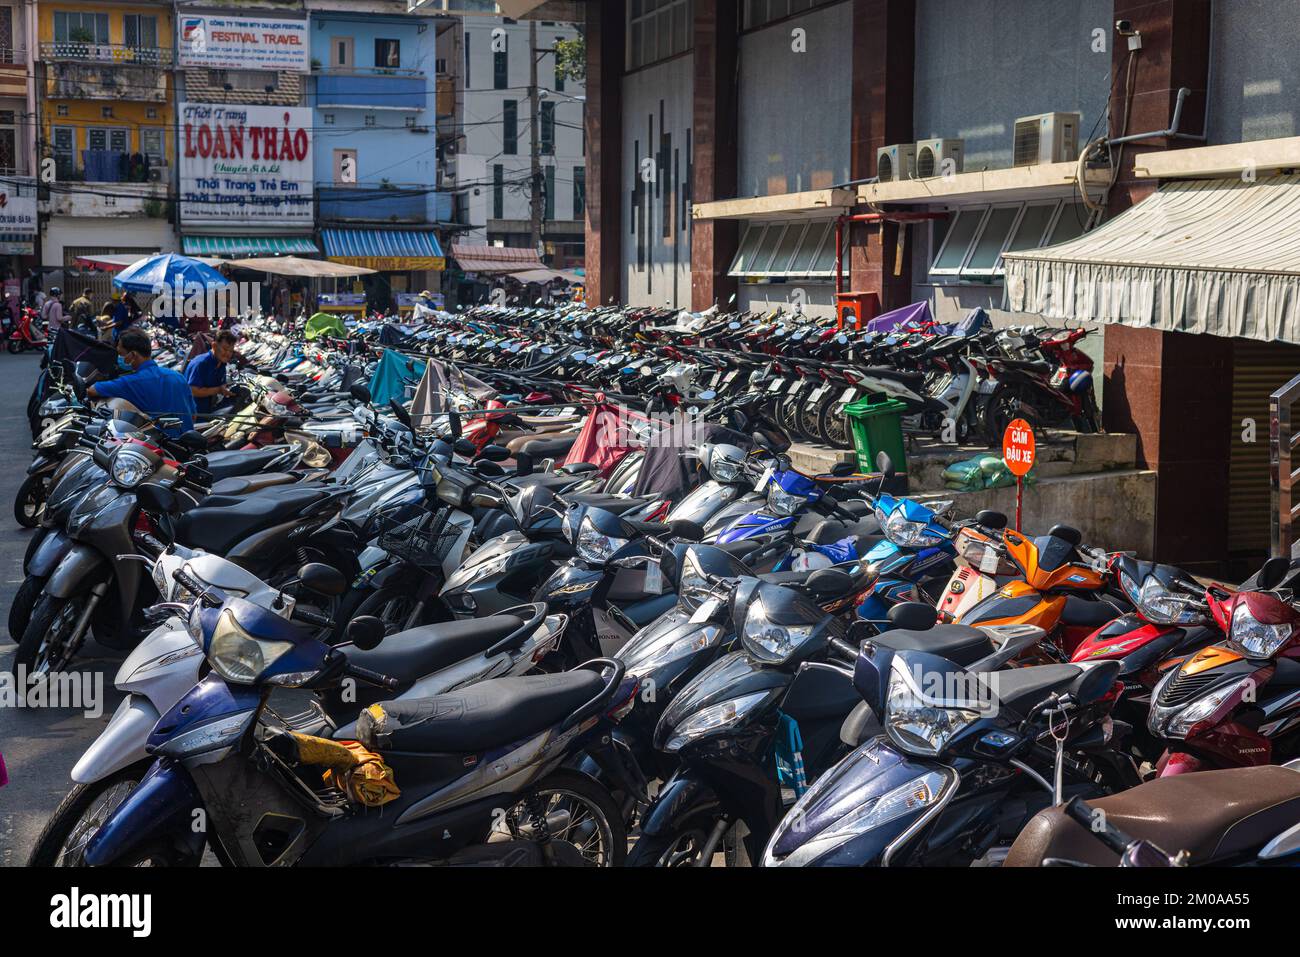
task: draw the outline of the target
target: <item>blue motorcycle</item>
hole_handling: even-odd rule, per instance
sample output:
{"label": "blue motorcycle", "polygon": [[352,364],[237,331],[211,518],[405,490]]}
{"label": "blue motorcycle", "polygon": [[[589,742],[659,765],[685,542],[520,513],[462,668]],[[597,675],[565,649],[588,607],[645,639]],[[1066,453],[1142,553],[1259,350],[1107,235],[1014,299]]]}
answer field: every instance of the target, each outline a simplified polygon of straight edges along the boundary
{"label": "blue motorcycle", "polygon": [[328,648],[298,621],[329,629],[329,618],[294,604],[289,619],[236,597],[220,602],[179,572],[177,581],[198,596],[188,619],[191,637],[201,646],[213,670],[160,720],[147,741],[155,764],[87,842],[84,861],[91,866],[196,864],[208,844],[224,865],[291,866],[426,863],[505,866],[618,865],[626,854],[626,831],[620,810],[605,786],[569,767],[585,751],[619,787],[637,788],[631,771],[610,745],[611,731],[634,704],[637,684],[617,661],[597,658],[567,673],[487,680],[447,694],[373,704],[357,720],[355,741],[333,742],[330,722],[289,724],[267,705],[273,689],[295,688],[318,693],[336,689],[350,679],[393,691],[398,681],[356,663],[358,659],[392,671],[404,664],[384,649],[366,657],[382,638],[382,624],[375,619],[355,618],[347,630],[352,647]]}

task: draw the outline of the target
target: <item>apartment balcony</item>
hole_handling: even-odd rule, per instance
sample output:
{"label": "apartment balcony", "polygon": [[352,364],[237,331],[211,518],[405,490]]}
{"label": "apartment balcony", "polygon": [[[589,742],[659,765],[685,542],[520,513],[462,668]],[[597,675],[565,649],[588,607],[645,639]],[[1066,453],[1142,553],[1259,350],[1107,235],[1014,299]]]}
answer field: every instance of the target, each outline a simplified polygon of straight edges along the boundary
{"label": "apartment balcony", "polygon": [[26,62],[26,51],[9,47],[0,47],[0,97],[12,97],[25,96],[27,79],[29,68]]}
{"label": "apartment balcony", "polygon": [[426,108],[429,78],[421,71],[393,69],[318,70],[316,74],[316,102],[319,109],[332,108],[387,109],[410,111],[420,111]]}
{"label": "apartment balcony", "polygon": [[391,223],[433,223],[450,221],[452,209],[452,197],[450,193],[430,192],[427,186],[416,184],[400,184],[385,187],[362,186],[352,187],[318,186],[316,192],[319,208],[319,217],[322,221],[339,222]]}
{"label": "apartment balcony", "polygon": [[82,218],[166,218],[168,214],[168,197],[169,187],[166,167],[161,167],[161,182],[119,182],[97,183],[95,191],[89,191],[79,184],[66,184],[66,191],[57,186],[49,188],[48,205],[42,203],[42,211],[48,210],[51,215]]}
{"label": "apartment balcony", "polygon": [[45,41],[40,44],[41,59],[48,63],[59,62],[70,62],[108,64],[129,64],[142,66],[169,67],[174,63],[174,52],[172,48],[144,47],[118,44],[75,41]]}

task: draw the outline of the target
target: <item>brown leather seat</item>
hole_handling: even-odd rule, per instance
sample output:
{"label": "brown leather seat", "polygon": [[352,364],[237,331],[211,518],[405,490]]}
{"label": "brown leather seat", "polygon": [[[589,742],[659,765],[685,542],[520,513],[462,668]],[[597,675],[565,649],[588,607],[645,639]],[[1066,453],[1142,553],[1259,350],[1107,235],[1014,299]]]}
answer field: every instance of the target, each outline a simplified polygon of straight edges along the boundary
{"label": "brown leather seat", "polygon": [[[1192,864],[1207,864],[1254,850],[1300,820],[1300,771],[1278,766],[1197,772],[1152,780],[1120,794],[1089,801],[1089,806],[1104,811],[1108,822],[1134,838],[1149,840],[1171,855],[1188,850]],[[1039,812],[1016,838],[1003,866],[1041,866],[1045,859],[1055,858],[1098,866],[1118,866],[1119,859],[1104,843],[1066,816],[1059,807]]]}

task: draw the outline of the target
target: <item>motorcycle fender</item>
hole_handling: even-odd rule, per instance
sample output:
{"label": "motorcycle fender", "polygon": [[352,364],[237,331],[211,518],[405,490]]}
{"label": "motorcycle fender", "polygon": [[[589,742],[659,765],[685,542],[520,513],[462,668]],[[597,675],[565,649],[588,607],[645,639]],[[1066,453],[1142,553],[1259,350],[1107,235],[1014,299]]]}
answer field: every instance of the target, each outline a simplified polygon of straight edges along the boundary
{"label": "motorcycle fender", "polygon": [[27,565],[26,571],[28,575],[35,577],[47,577],[55,570],[72,549],[74,545],[73,541],[60,531],[53,530],[47,533],[40,542]]}
{"label": "motorcycle fender", "polygon": [[112,573],[112,567],[100,552],[83,544],[74,544],[46,582],[44,593],[52,597],[64,599],[75,596],[100,583],[108,581]]}
{"label": "motorcycle fender", "polygon": [[403,575],[413,571],[411,567],[400,561],[394,561],[386,567],[382,567],[359,577],[353,587],[366,587],[378,590],[393,582],[400,581]]}
{"label": "motorcycle fender", "polygon": [[653,803],[642,818],[641,827],[642,833],[649,836],[668,836],[693,817],[701,815],[714,816],[722,805],[712,786],[697,778],[688,770],[674,776],[661,788]]}
{"label": "motorcycle fender", "polygon": [[26,473],[29,476],[44,472],[47,473],[53,472],[57,465],[59,460],[50,456],[42,455],[34,459],[27,468]]}
{"label": "motorcycle fender", "polygon": [[193,848],[197,841],[200,851],[205,835],[191,827],[193,811],[202,806],[201,796],[188,772],[177,763],[159,760],[152,766],[141,782],[113,812],[86,845],[85,860],[91,866],[105,866],[117,860],[147,839],[163,835],[180,837]]}
{"label": "motorcycle fender", "polygon": [[105,728],[81,757],[72,770],[71,777],[76,784],[88,784],[102,779],[128,766],[148,757],[145,744],[152,729],[161,716],[156,708],[142,695],[128,694],[121,703]]}

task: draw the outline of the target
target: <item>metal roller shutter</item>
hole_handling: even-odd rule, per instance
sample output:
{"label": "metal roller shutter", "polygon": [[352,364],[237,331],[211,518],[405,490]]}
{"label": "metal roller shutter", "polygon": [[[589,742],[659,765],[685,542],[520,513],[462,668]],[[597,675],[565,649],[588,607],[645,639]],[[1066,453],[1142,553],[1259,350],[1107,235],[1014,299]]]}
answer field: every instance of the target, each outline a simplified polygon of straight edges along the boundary
{"label": "metal roller shutter", "polygon": [[[1228,546],[1230,559],[1236,567],[1258,568],[1268,553],[1270,533],[1269,434],[1269,395],[1300,372],[1300,347],[1283,343],[1236,339],[1233,343],[1233,371],[1232,420],[1234,431],[1230,453]],[[1255,422],[1255,442],[1242,441],[1243,420],[1248,418]]]}

